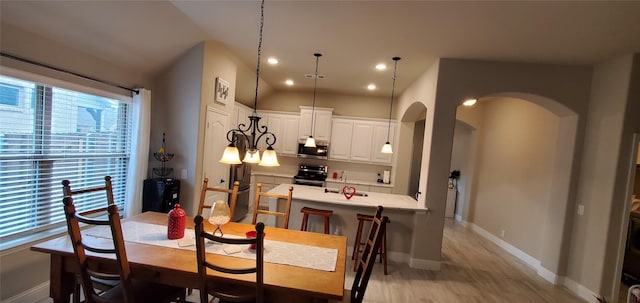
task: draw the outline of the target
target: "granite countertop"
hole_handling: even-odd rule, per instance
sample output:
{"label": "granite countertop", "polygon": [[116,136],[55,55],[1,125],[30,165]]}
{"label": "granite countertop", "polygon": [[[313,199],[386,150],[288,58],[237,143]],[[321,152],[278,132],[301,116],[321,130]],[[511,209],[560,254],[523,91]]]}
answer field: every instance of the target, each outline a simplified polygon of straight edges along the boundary
{"label": "granite countertop", "polygon": [[349,200],[342,193],[325,192],[325,188],[311,186],[287,184],[281,184],[270,190],[269,193],[288,195],[288,186],[294,185],[293,196],[293,200],[303,200],[321,203],[367,207],[375,208],[376,206],[381,205],[386,208],[393,209],[421,211],[428,211],[428,209],[421,206],[418,202],[408,195],[402,195],[370,192],[366,192],[367,196],[354,196]]}

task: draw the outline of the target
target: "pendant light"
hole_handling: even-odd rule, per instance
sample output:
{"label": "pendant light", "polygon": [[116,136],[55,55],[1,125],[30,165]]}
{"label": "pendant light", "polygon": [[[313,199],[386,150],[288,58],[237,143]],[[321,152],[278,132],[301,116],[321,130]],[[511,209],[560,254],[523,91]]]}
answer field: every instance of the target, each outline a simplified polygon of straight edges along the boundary
{"label": "pendant light", "polygon": [[[258,91],[260,68],[260,61],[263,35],[264,15],[264,0],[262,0],[260,10],[259,40],[257,54],[256,81],[253,111],[249,118],[250,122],[248,126],[243,123],[238,124],[237,128],[227,131],[227,140],[231,143],[226,147],[220,162],[223,163],[231,164],[252,163],[259,163],[260,166],[280,166],[278,162],[276,153],[272,146],[276,141],[275,135],[269,131],[266,125],[259,126],[259,122],[261,118],[257,114]],[[246,153],[244,159],[240,161],[239,151],[236,145],[237,140],[245,140],[246,144]],[[267,147],[261,158],[257,147],[259,142],[263,137]]]}
{"label": "pendant light", "polygon": [[389,114],[388,127],[387,141],[386,142],[383,146],[381,152],[382,153],[388,154],[392,154],[393,153],[392,148],[392,146],[390,142],[390,129],[392,110],[395,91],[396,76],[397,62],[402,58],[398,57],[393,57],[394,63],[394,69],[393,80],[391,97]]}
{"label": "pendant light", "polygon": [[323,55],[319,53],[313,53],[316,58],[315,70],[314,81],[314,90],[312,106],[311,125],[311,127],[310,134],[306,141],[304,145],[306,147],[310,147],[315,148],[316,146],[315,140],[313,137],[314,124],[315,114],[314,115],[315,108],[316,92],[317,88],[318,70],[318,64],[319,58]]}

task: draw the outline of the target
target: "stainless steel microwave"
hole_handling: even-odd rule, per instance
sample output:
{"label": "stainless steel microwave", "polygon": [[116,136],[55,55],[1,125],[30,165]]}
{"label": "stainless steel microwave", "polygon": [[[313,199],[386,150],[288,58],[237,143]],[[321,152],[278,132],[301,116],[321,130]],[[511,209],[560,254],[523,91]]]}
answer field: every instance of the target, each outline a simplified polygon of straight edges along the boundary
{"label": "stainless steel microwave", "polygon": [[298,142],[298,150],[297,157],[307,158],[324,159],[328,159],[328,142],[316,141],[316,147],[304,147],[305,141]]}

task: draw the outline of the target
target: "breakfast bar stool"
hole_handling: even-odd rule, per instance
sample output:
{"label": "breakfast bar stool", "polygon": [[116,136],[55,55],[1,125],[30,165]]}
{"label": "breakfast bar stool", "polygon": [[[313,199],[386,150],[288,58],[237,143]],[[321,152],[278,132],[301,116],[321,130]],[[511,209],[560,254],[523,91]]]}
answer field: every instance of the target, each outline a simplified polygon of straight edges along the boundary
{"label": "breakfast bar stool", "polygon": [[[373,222],[373,216],[369,215],[360,214],[356,214],[358,222],[358,226],[356,235],[354,245],[352,256],[352,260],[355,260],[354,265],[354,271],[356,270],[358,263],[360,251],[361,252],[363,251],[359,248],[362,246],[364,247],[365,243],[361,242],[362,238],[362,233],[364,222]],[[386,229],[382,236],[381,244],[379,249],[380,261],[382,263],[384,263],[384,274],[387,275],[387,248]],[[387,223],[391,223],[390,219]]]}
{"label": "breakfast bar stool", "polygon": [[330,210],[316,209],[308,207],[304,207],[300,210],[302,214],[303,212],[303,217],[300,231],[307,231],[307,227],[309,215],[315,215],[322,216],[324,221],[324,234],[330,234],[330,218],[332,215],[333,211]]}

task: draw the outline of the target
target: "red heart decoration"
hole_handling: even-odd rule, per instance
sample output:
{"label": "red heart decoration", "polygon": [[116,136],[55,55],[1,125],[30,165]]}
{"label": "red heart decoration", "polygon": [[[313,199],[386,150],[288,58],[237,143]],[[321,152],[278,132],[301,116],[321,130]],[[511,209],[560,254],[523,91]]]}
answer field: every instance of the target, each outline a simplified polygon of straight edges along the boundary
{"label": "red heart decoration", "polygon": [[350,199],[354,196],[356,192],[356,188],[351,186],[344,186],[342,190],[343,195],[348,199]]}

